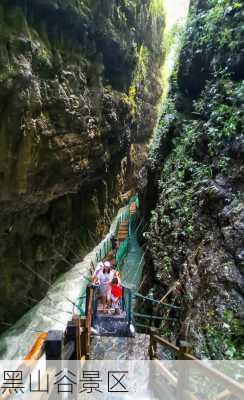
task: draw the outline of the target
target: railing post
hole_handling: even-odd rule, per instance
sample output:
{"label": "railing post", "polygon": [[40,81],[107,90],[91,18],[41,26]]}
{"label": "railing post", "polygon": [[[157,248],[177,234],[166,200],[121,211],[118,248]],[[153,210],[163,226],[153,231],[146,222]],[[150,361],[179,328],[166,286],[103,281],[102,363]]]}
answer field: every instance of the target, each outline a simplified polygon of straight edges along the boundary
{"label": "railing post", "polygon": [[81,324],[80,317],[76,316],[73,319],[75,326],[75,343],[76,355],[76,359],[79,360],[81,359]]}
{"label": "railing post", "polygon": [[64,345],[64,338],[63,331],[59,330],[53,330],[48,332],[48,337],[46,338],[45,345],[46,360],[61,360],[62,358],[63,349]]}
{"label": "railing post", "polygon": [[85,314],[87,318],[88,326],[89,331],[91,326],[92,321],[93,311],[93,301],[94,289],[93,285],[88,285],[86,291],[86,310]]}
{"label": "railing post", "polygon": [[185,359],[185,353],[189,353],[191,352],[191,348],[189,344],[185,341],[180,341],[179,346],[179,350],[177,354],[178,366],[178,372],[177,393],[177,400],[183,400],[184,398],[184,392],[187,388],[189,384],[189,369],[187,361]]}
{"label": "railing post", "polygon": [[86,317],[82,317],[80,321],[82,332],[80,340],[81,354],[81,358],[85,357],[85,359],[89,359],[89,353],[90,341],[90,337],[88,328],[87,323],[87,319]]}
{"label": "railing post", "polygon": [[129,290],[128,297],[128,311],[129,315],[128,316],[128,320],[129,324],[131,324],[132,318],[132,294],[131,290]]}
{"label": "railing post", "polygon": [[157,369],[155,364],[157,362],[153,360],[157,359],[156,358],[157,346],[157,344],[154,338],[155,331],[154,329],[150,329],[150,334],[149,353],[149,359],[151,360],[149,364],[149,387],[151,387],[153,391],[155,391],[157,378]]}
{"label": "railing post", "polygon": [[153,360],[154,359],[153,348],[153,335],[154,334],[150,333],[150,337],[149,350],[149,356],[150,360]]}
{"label": "railing post", "polygon": [[122,286],[122,310],[125,311],[125,288],[126,287]]}
{"label": "railing post", "polygon": [[157,350],[157,343],[154,337],[154,336],[156,332],[154,329],[150,329],[150,339],[149,350],[149,354],[150,360],[152,360],[156,358]]}

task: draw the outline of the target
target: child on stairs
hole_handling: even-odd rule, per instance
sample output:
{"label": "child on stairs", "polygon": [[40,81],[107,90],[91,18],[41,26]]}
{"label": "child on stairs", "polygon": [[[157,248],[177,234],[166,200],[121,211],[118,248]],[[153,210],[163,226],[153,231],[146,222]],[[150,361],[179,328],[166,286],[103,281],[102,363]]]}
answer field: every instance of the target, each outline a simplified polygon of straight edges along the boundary
{"label": "child on stairs", "polygon": [[123,291],[118,278],[116,277],[114,277],[111,282],[110,285],[111,291],[112,309],[113,307],[115,311],[115,315],[121,314],[120,313],[120,309],[119,302],[122,297],[123,293]]}

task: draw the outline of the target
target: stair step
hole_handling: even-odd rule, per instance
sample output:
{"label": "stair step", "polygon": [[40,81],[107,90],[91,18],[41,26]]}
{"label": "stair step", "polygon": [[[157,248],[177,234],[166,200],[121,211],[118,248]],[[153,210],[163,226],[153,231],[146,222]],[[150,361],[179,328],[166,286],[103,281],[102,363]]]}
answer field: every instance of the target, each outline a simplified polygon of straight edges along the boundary
{"label": "stair step", "polygon": [[[109,360],[148,360],[149,358],[148,351],[150,340],[150,335],[136,334],[135,338],[118,337],[94,336],[92,337],[91,346],[90,356],[92,360],[104,360],[108,354],[108,348],[109,350]],[[133,343],[133,346],[130,344]]]}
{"label": "stair step", "polygon": [[104,336],[128,337],[130,334],[129,328],[127,320],[123,318],[123,319],[119,318],[117,319],[111,316],[106,318],[107,317],[101,316],[99,314],[95,320],[93,327],[95,330],[93,334],[95,335]]}
{"label": "stair step", "polygon": [[108,320],[112,322],[113,320],[126,321],[126,314],[125,312],[121,312],[123,313],[117,315],[111,314],[103,314],[102,312],[98,312],[100,313],[97,313],[97,322],[98,320],[100,321],[104,319]]}

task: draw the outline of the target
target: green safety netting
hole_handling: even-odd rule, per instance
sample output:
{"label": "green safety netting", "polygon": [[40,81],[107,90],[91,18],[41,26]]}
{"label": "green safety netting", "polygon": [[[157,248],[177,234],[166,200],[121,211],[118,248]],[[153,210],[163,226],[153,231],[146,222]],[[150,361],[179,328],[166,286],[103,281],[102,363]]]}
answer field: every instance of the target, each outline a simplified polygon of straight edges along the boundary
{"label": "green safety netting", "polygon": [[[139,200],[138,196],[133,196],[130,200],[129,205],[128,203],[127,219],[129,223],[128,236],[121,244],[117,252],[116,256],[117,266],[120,271],[122,270],[125,263],[125,260],[128,255],[130,251],[131,242],[134,241],[135,237],[135,232],[139,218]],[[137,207],[137,211],[134,215],[130,215],[130,207],[132,203],[136,203]]]}
{"label": "green safety netting", "polygon": [[[115,232],[117,235],[120,224],[127,220],[129,223],[128,237],[122,242],[116,254],[117,269],[120,271],[123,285],[126,289],[124,293],[124,298],[127,314],[127,315],[131,316],[132,303],[132,294],[138,290],[144,265],[144,256],[143,251],[138,242],[137,236],[140,225],[139,200],[138,196],[133,196],[130,200],[129,204],[123,210],[120,214],[117,221]],[[111,249],[111,242],[109,237],[102,245],[96,255],[96,263],[104,259]],[[85,293],[82,293],[77,302],[76,306],[82,316],[85,314]],[[137,206],[137,213],[130,215],[130,205],[135,202]]]}
{"label": "green safety netting", "polygon": [[104,259],[108,253],[112,250],[112,246],[111,241],[109,238],[105,241],[104,241],[97,254],[96,255],[96,263],[97,263]]}
{"label": "green safety netting", "polygon": [[120,270],[123,283],[126,287],[130,288],[134,291],[137,291],[139,289],[139,285],[141,278],[142,272],[144,265],[144,255],[142,250],[139,245],[135,231],[133,230],[129,240],[128,251],[125,258],[123,259],[123,263],[121,266]]}
{"label": "green safety netting", "polygon": [[133,296],[139,289],[140,281],[141,283],[142,274],[144,266],[144,253],[141,247],[138,242],[138,232],[141,227],[140,215],[139,210],[139,199],[132,198],[131,203],[136,201],[137,205],[137,212],[130,216],[129,223],[129,232],[128,236],[127,241],[123,242],[121,246],[125,247],[122,258],[119,263],[119,268],[121,275],[123,285],[126,289],[124,292],[124,297],[125,307],[128,317],[129,321],[133,321],[133,314],[134,302],[135,300]]}
{"label": "green safety netting", "polygon": [[[159,301],[152,298],[146,297],[138,293],[139,292],[141,279],[144,266],[144,253],[142,247],[139,245],[138,238],[143,231],[145,226],[143,226],[144,221],[140,217],[139,206],[139,201],[138,197],[134,196],[120,214],[117,221],[115,232],[117,234],[121,223],[125,221],[129,222],[128,236],[121,244],[116,254],[117,268],[120,272],[123,286],[123,309],[126,313],[129,325],[132,321],[135,326],[147,327],[147,325],[138,323],[136,318],[141,318],[153,320],[153,316],[133,312],[135,304],[137,298],[140,298],[144,301],[149,301],[159,305],[167,309],[171,308],[177,310],[181,308],[171,304],[163,304]],[[85,309],[86,297],[83,292],[77,303],[77,307],[81,315],[85,315]],[[99,261],[105,257],[107,249],[109,249],[109,244],[105,243],[104,247],[97,253],[97,261]],[[130,216],[130,207],[132,202],[135,202],[137,206],[137,211]]]}

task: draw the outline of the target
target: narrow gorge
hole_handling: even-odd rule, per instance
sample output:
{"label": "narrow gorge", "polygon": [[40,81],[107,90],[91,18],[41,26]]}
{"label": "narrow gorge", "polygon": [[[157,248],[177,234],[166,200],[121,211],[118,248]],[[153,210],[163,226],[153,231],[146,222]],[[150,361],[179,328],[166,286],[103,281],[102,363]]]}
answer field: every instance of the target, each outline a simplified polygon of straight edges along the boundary
{"label": "narrow gorge", "polygon": [[[176,344],[183,340],[191,344],[195,357],[212,359],[244,359],[244,204],[243,200],[244,178],[244,136],[243,132],[244,60],[243,2],[235,0],[2,0],[0,6],[0,291],[0,332],[5,332],[37,303],[44,299],[49,288],[59,277],[85,258],[106,235],[114,217],[133,195],[138,194],[143,221],[140,240],[145,262],[139,294],[180,307],[180,311],[168,310],[164,320],[157,319],[150,325],[154,330]],[[165,316],[165,309],[139,300],[135,306],[144,314]]]}

